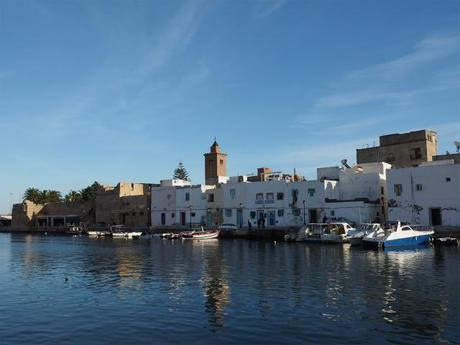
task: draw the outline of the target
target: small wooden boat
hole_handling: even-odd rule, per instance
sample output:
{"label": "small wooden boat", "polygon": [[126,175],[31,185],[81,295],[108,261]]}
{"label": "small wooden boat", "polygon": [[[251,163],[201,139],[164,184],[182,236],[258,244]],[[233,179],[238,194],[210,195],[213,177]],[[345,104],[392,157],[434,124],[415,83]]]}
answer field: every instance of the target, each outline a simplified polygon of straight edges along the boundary
{"label": "small wooden boat", "polygon": [[212,230],[206,231],[202,228],[201,227],[201,231],[197,231],[185,232],[181,233],[181,237],[184,239],[205,240],[218,238],[220,231],[218,230]]}

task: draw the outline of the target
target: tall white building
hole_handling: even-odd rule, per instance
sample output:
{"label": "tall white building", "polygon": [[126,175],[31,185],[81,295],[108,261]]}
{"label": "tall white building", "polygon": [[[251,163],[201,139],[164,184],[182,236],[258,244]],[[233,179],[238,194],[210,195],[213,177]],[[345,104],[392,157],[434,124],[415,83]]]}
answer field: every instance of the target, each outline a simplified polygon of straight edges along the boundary
{"label": "tall white building", "polygon": [[441,226],[460,226],[460,164],[454,164],[452,160],[446,160],[444,161],[435,161],[423,164],[417,167],[409,168],[395,169],[388,171],[388,187],[389,219],[393,221],[400,221],[424,225]]}

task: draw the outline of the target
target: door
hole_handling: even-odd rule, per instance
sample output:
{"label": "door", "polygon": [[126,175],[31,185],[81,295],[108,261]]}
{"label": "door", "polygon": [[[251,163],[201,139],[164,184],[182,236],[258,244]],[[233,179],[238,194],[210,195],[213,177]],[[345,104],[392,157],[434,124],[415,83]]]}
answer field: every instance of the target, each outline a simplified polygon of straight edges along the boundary
{"label": "door", "polygon": [[165,213],[161,213],[161,225],[165,225],[166,221],[166,215]]}
{"label": "door", "polygon": [[435,226],[442,225],[442,221],[441,208],[430,208],[430,222],[432,226]]}
{"label": "door", "polygon": [[185,226],[186,220],[186,214],[185,212],[181,212],[181,219],[180,224],[183,226]]}
{"label": "door", "polygon": [[309,209],[309,222],[312,223],[318,223],[318,219],[317,210],[315,209]]}
{"label": "door", "polygon": [[237,212],[237,226],[239,226],[241,228],[243,224],[243,211],[242,209],[238,209]]}
{"label": "door", "polygon": [[268,225],[271,226],[275,226],[276,222],[275,213],[275,211],[268,211],[268,215],[267,213],[268,219]]}

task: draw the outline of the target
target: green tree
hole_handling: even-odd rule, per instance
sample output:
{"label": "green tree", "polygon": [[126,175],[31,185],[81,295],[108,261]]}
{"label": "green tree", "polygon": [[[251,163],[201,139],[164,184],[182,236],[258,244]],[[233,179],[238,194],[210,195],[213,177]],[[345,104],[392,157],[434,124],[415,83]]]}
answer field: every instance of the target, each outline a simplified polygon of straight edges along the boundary
{"label": "green tree", "polygon": [[53,190],[44,190],[40,192],[40,203],[42,204],[52,202],[58,202],[62,201],[62,196],[61,192]]}
{"label": "green tree", "polygon": [[182,162],[179,162],[178,167],[175,169],[173,177],[175,179],[179,179],[187,181],[190,181],[189,175]]}
{"label": "green tree", "polygon": [[29,187],[31,188],[27,188],[23,196],[23,201],[28,200],[35,203],[40,203],[41,197],[41,191],[37,188]]}
{"label": "green tree", "polygon": [[82,200],[86,201],[90,201],[95,200],[97,191],[102,186],[96,181],[91,185],[85,188],[80,191],[81,197]]}
{"label": "green tree", "polygon": [[80,192],[75,191],[71,190],[68,194],[65,195],[64,200],[67,202],[76,202],[82,200],[82,196]]}

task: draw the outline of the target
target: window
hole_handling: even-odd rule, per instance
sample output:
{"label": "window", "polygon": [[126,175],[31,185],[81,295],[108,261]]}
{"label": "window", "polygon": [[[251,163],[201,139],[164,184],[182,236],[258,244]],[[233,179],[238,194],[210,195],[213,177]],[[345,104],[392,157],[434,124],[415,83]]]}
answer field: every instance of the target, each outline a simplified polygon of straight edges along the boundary
{"label": "window", "polygon": [[382,185],[380,188],[381,195],[384,195],[384,188]]}
{"label": "window", "polygon": [[142,211],[139,213],[142,217],[144,214],[144,212]]}
{"label": "window", "polygon": [[298,191],[299,190],[296,189],[292,190],[292,203],[295,205],[297,203],[298,197]]}
{"label": "window", "polygon": [[394,191],[397,196],[400,196],[402,193],[402,185],[400,184],[395,184],[394,187]]}
{"label": "window", "polygon": [[137,214],[134,212],[132,212],[132,216],[135,216]]}
{"label": "window", "polygon": [[251,211],[250,213],[250,217],[251,219],[255,219],[256,217],[256,212],[255,211]]}
{"label": "window", "polygon": [[331,217],[335,217],[335,210],[331,210],[330,215],[331,213]]}
{"label": "window", "polygon": [[131,183],[131,190],[134,190],[134,183]]}
{"label": "window", "polygon": [[212,193],[208,194],[208,202],[212,202],[210,203],[214,202],[214,195],[215,194]]}
{"label": "window", "polygon": [[190,199],[190,194],[191,193],[187,192],[185,194],[185,201],[189,201]]}
{"label": "window", "polygon": [[171,194],[168,194],[167,197],[168,200],[170,200],[172,196]]}
{"label": "window", "polygon": [[266,193],[266,203],[273,203],[274,201],[274,194],[272,193]]}
{"label": "window", "polygon": [[277,211],[278,217],[283,217],[284,215],[284,209],[280,209]]}
{"label": "window", "polygon": [[256,204],[260,204],[263,203],[263,193],[257,193],[256,196]]}
{"label": "window", "polygon": [[230,197],[232,200],[235,199],[236,191],[235,189],[230,189],[229,194],[230,192]]}
{"label": "window", "polygon": [[225,216],[228,217],[232,217],[232,209],[225,209]]}
{"label": "window", "polygon": [[308,195],[311,197],[313,197],[315,193],[315,188],[309,188],[308,191]]}
{"label": "window", "polygon": [[296,216],[300,216],[300,209],[297,208],[293,210],[293,215]]}
{"label": "window", "polygon": [[175,213],[171,213],[171,218],[174,218],[175,217]]}
{"label": "window", "polygon": [[220,159],[220,165],[223,165],[224,164],[224,160],[222,159]]}
{"label": "window", "polygon": [[412,160],[421,159],[422,157],[422,153],[420,148],[413,148],[412,150],[411,148],[410,159]]}
{"label": "window", "polygon": [[446,182],[451,182],[451,178],[449,177],[447,177],[446,180]]}
{"label": "window", "polygon": [[196,213],[195,215],[195,212],[191,212],[191,217],[195,217]]}
{"label": "window", "polygon": [[421,184],[416,184],[416,191],[422,191],[423,189],[423,185]]}
{"label": "window", "polygon": [[277,200],[283,200],[284,198],[284,193],[280,192],[278,192],[277,195]]}

